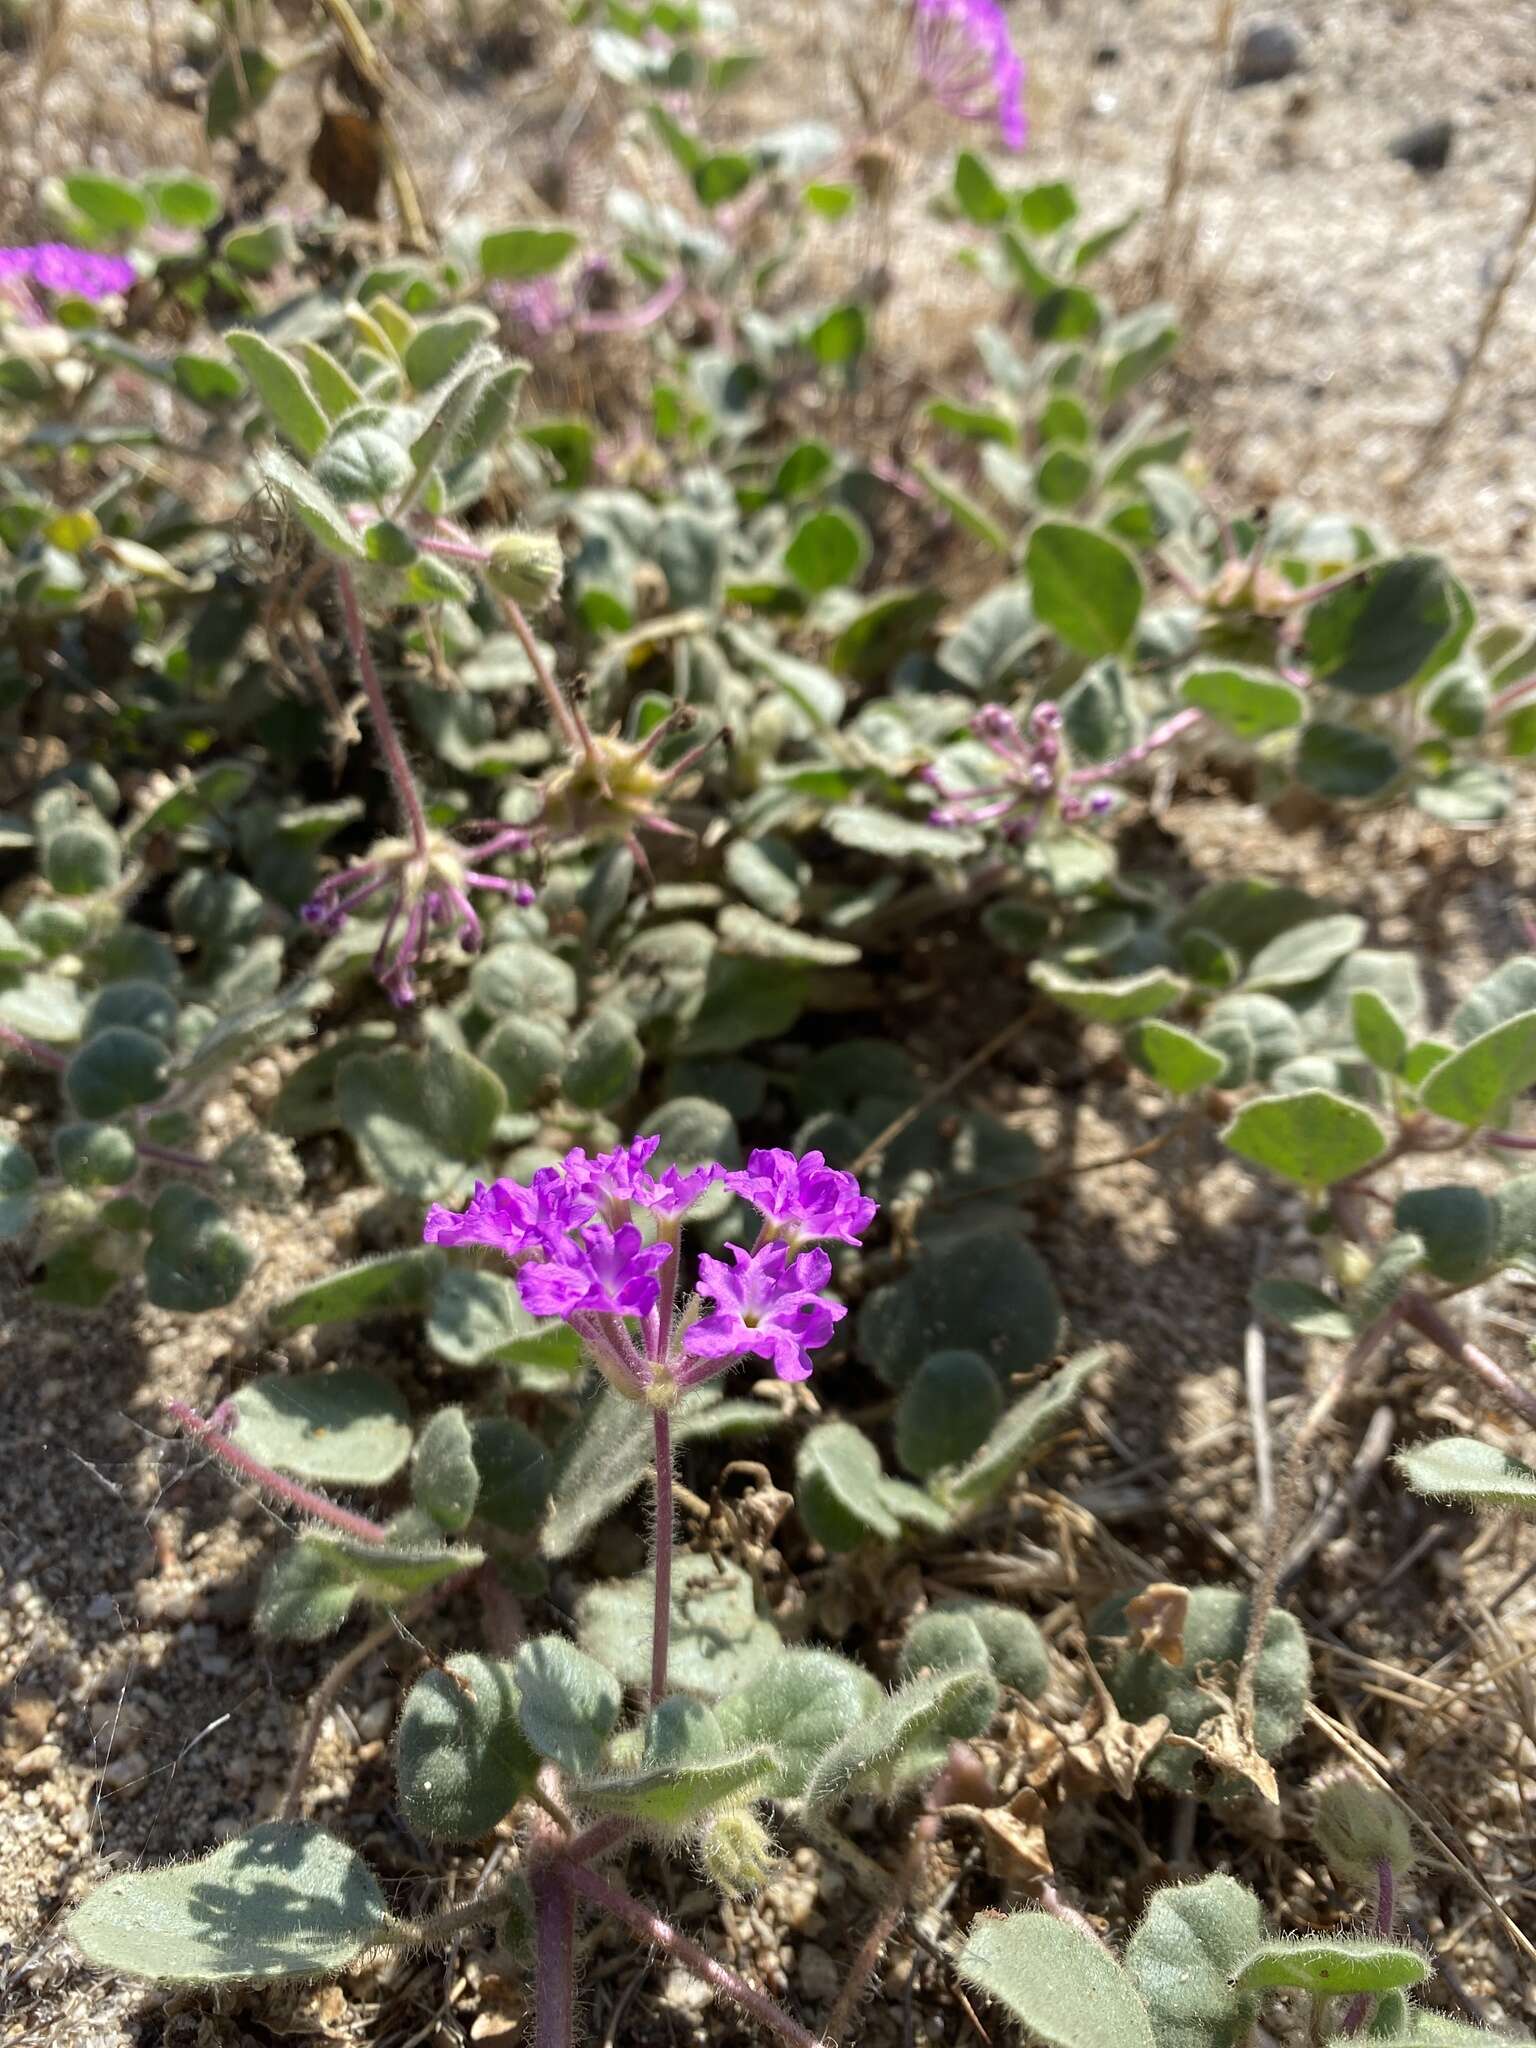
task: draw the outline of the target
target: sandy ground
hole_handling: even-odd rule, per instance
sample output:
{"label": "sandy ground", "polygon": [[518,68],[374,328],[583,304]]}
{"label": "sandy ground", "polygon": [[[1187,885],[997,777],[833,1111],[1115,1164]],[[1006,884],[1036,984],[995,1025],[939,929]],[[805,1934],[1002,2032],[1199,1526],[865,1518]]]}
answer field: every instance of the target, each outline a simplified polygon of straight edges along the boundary
{"label": "sandy ground", "polygon": [[[1016,9],[1033,70],[1031,171],[1077,177],[1095,218],[1143,205],[1148,217],[1115,259],[1128,290],[1164,264],[1164,289],[1188,304],[1192,338],[1177,390],[1212,474],[1237,504],[1283,492],[1387,521],[1403,538],[1446,545],[1480,591],[1514,604],[1532,595],[1528,440],[1536,416],[1536,282],[1517,286],[1461,426],[1428,472],[1383,507],[1446,401],[1530,185],[1536,5],[1303,0],[1289,10],[1308,53],[1295,77],[1236,93],[1207,82],[1212,8],[1176,0]],[[235,1317],[62,1317],[32,1310],[0,1263],[0,1626],[1,2040],[9,2048],[214,2048],[289,2038],[403,2044],[511,2038],[523,2020],[519,1980],[482,1951],[276,1998],[149,2001],[75,1971],[55,1932],[58,1913],[105,1869],[201,1847],[273,1806],[315,1660],[255,1643],[243,1625],[271,1518],[161,1431],[165,1397],[210,1401],[263,1366],[262,1303],[370,1245],[366,1219],[323,1162],[315,1213],[270,1234],[256,1290]],[[1417,1926],[1449,1963],[1471,2009],[1515,2020],[1533,1973],[1500,1916],[1531,1928],[1535,1702],[1523,1669],[1536,1623],[1521,1577],[1536,1550],[1515,1528],[1441,1516],[1436,1541],[1412,1555],[1433,1517],[1367,1472],[1351,1541],[1328,1540],[1294,1598],[1320,1644],[1320,1699],[1340,1733],[1312,1726],[1287,1782],[1359,1739],[1389,1761],[1409,1798],[1451,1830],[1411,1899]],[[1203,1179],[1193,1208],[1174,1179],[1133,1165],[1043,1190],[1031,1209],[1079,1338],[1111,1338],[1135,1363],[1047,1477],[1074,1510],[1091,1571],[1130,1549],[1169,1570],[1241,1580],[1255,1552],[1251,1436],[1241,1383],[1246,1291],[1259,1264],[1294,1242],[1301,1220],[1228,1166]],[[1335,837],[1311,829],[1288,840],[1218,790],[1165,820],[1196,872],[1252,870],[1325,888],[1372,917],[1382,942],[1426,944],[1448,992],[1518,943],[1517,906],[1536,892],[1536,844],[1528,818],[1492,840],[1455,841],[1411,816]],[[36,176],[87,157],[126,168],[204,158],[194,113],[123,89],[152,59],[144,12],[117,5],[66,9],[48,45],[0,58],[0,218],[24,233]],[[550,71],[434,86],[414,65],[402,82],[406,131],[430,211],[509,213],[546,170],[552,120],[568,114],[578,200],[615,143],[602,97],[567,90],[570,45],[548,25],[538,35]],[[1087,1163],[1142,1139],[1152,1113],[1091,1037],[1021,1042],[978,1085],[978,1098],[1024,1123],[1055,1159]],[[436,1880],[393,1817],[386,1750],[398,1685],[419,1654],[408,1641],[361,1674],[320,1746],[311,1810],[346,1829],[406,1905]],[[755,1918],[725,1916],[684,1883],[671,1904],[730,1958],[784,1977],[808,2018],[826,2009],[855,1905],[814,1859],[801,1858]],[[889,358],[953,389],[979,301],[929,254],[916,206],[887,243],[826,250],[832,282],[877,256],[897,272],[878,340]],[[757,87],[797,115],[847,111],[843,48],[875,70],[895,17],[775,0],[758,14],[774,59]],[[593,2040],[735,2044],[740,2032],[627,1951],[598,1949],[587,2004]],[[1136,1909],[1114,1872],[1178,1855],[1169,1808],[1150,1801],[1062,1835],[1062,1882],[1118,1930]],[[1331,1909],[1294,1818],[1276,1841],[1201,1820],[1196,1852],[1210,1868],[1228,1864],[1301,1919]],[[1427,1359],[1410,1354],[1345,1413],[1322,1486],[1342,1484],[1370,1413],[1485,1420]],[[918,1032],[917,1050],[935,1079],[1000,1022],[1018,992],[994,975],[982,1003],[957,986]],[[917,2029],[955,2039],[962,2024],[930,1962],[899,1952],[865,2039],[896,2043],[909,1981]],[[1192,252],[1159,213],[1174,125],[1196,89]],[[1458,123],[1449,167],[1421,178],[1387,153],[1401,129],[1440,114]],[[1276,1433],[1327,1359],[1271,1341],[1268,1418]],[[1515,1358],[1530,1321],[1514,1293],[1474,1303],[1484,1342]],[[416,1334],[391,1324],[345,1339],[349,1360],[420,1366]],[[312,122],[313,80],[291,81],[264,117],[271,149]],[[920,178],[965,131],[925,119],[903,133]],[[174,82],[183,14],[160,0],[160,61]],[[1036,1610],[1051,1627],[1066,1618],[1062,1580],[1047,1572]],[[471,1613],[438,1618],[433,1641],[450,1648],[476,1627]],[[228,1115],[258,1114],[274,1077],[258,1072]],[[1029,1561],[1031,1542],[1003,1528],[993,1548]],[[329,1355],[325,1341],[284,1347],[295,1365]]]}

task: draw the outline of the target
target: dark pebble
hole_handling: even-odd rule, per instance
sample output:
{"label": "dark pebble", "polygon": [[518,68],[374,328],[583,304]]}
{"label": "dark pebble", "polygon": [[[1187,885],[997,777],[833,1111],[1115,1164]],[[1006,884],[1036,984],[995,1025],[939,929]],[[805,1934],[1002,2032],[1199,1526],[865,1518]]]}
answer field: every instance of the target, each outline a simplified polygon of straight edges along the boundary
{"label": "dark pebble", "polygon": [[1304,61],[1304,46],[1298,32],[1283,20],[1252,23],[1242,34],[1233,57],[1230,78],[1233,87],[1242,87],[1284,79],[1299,69]]}
{"label": "dark pebble", "polygon": [[1434,174],[1444,169],[1449,159],[1455,134],[1454,123],[1449,119],[1439,119],[1414,126],[1405,131],[1390,143],[1390,154],[1422,174]]}

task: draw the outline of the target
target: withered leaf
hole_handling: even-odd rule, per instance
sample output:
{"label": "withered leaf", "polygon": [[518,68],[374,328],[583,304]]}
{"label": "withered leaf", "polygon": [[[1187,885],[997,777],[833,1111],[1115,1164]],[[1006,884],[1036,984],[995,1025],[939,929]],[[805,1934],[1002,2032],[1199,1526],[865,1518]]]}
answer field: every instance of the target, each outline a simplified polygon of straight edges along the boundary
{"label": "withered leaf", "polygon": [[322,111],[321,124],[308,157],[308,173],[329,200],[340,206],[349,217],[376,221],[384,165],[382,139],[378,122],[365,114],[329,109]]}
{"label": "withered leaf", "polygon": [[1135,1650],[1154,1654],[1174,1668],[1184,1664],[1184,1637],[1189,1601],[1189,1589],[1167,1582],[1151,1584],[1127,1602],[1125,1610],[1131,1645]]}

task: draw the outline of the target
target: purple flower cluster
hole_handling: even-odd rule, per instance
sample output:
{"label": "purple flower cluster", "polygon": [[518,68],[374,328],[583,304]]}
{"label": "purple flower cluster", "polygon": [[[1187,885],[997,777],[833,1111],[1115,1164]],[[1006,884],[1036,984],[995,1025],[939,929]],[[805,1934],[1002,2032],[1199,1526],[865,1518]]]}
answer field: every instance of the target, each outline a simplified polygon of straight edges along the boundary
{"label": "purple flower cluster", "polygon": [[506,853],[527,851],[533,836],[527,829],[488,821],[460,829],[479,835],[471,854],[445,840],[421,853],[409,842],[389,842],[374,858],[350,866],[323,880],[299,911],[304,922],[327,936],[341,931],[350,916],[387,889],[394,891],[372,970],[396,1007],[408,1007],[415,1000],[415,970],[433,933],[455,933],[466,952],[478,952],[483,942],[483,927],[466,891],[470,888],[502,893],[525,907],[536,895],[529,883],[488,873],[488,863]]}
{"label": "purple flower cluster", "polygon": [[0,248],[0,279],[23,279],[56,294],[70,294],[95,301],[114,294],[126,293],[137,280],[137,270],[124,258],[75,248],[62,242]]}
{"label": "purple flower cluster", "polygon": [[1027,735],[1014,714],[999,704],[984,705],[972,717],[971,730],[1002,766],[1000,781],[959,792],[945,790],[937,771],[930,767],[923,776],[943,798],[929,813],[930,823],[950,827],[996,825],[1004,838],[1018,842],[1031,838],[1052,806],[1066,823],[1104,814],[1115,801],[1107,789],[1097,789],[1085,798],[1068,789],[1061,737],[1062,717],[1055,703],[1045,702],[1031,713]]}
{"label": "purple flower cluster", "polygon": [[1004,146],[1016,151],[1024,148],[1029,130],[1024,107],[1025,66],[1014,46],[1005,13],[996,0],[915,0],[916,40],[918,72],[943,107],[958,117],[973,121],[996,120]]}
{"label": "purple flower cluster", "polygon": [[[575,1147],[558,1165],[538,1169],[526,1185],[503,1180],[477,1189],[462,1213],[434,1205],[425,1220],[424,1239],[442,1246],[487,1245],[513,1262],[520,1300],[531,1315],[562,1318],[581,1336],[609,1380],[630,1398],[701,1383],[748,1354],[768,1359],[781,1379],[805,1379],[812,1370],[810,1353],[824,1345],[847,1310],[823,1294],[832,1270],[825,1250],[801,1248],[818,1237],[856,1244],[877,1211],[851,1174],[827,1167],[820,1152],[755,1151],[742,1172],[714,1163],[653,1174],[649,1163],[661,1140],[652,1134],[595,1156]],[[700,1256],[696,1304],[674,1325],[682,1216],[708,1187],[720,1184],[740,1194],[762,1212],[763,1225],[753,1248],[727,1244],[729,1261]]]}

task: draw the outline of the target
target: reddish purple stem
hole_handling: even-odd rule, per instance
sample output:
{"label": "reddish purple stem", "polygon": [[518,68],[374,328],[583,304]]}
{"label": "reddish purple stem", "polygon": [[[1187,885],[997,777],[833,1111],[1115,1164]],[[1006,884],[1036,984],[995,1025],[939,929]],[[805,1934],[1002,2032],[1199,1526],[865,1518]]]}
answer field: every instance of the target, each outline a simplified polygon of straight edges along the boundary
{"label": "reddish purple stem", "polygon": [[[1381,1857],[1377,1864],[1378,1899],[1375,1932],[1384,1939],[1390,1937],[1395,1923],[1395,1876],[1390,1860]],[[1376,2005],[1376,1993],[1357,1993],[1346,2009],[1341,2028],[1343,2036],[1353,2036],[1365,2025]]]}
{"label": "reddish purple stem", "polygon": [[240,1448],[211,1421],[182,1401],[167,1402],[167,1412],[189,1434],[232,1469],[294,1508],[368,1543],[380,1544],[389,1540],[386,1528],[370,1519],[339,1507],[327,1498],[284,1477]]}
{"label": "reddish purple stem", "polygon": [[66,1058],[4,1023],[0,1023],[0,1044],[8,1045],[39,1064],[57,1071],[62,1071],[69,1065]]}
{"label": "reddish purple stem", "polygon": [[572,1873],[552,1862],[530,1876],[535,1906],[535,2048],[571,2048],[573,2032],[574,1934],[574,1899],[569,1881]]}
{"label": "reddish purple stem", "polygon": [[1188,707],[1176,713],[1152,730],[1142,741],[1107,763],[1074,769],[1067,778],[1071,784],[1101,783],[1126,773],[1146,760],[1150,755],[1173,742],[1204,722],[1206,715],[1200,708]]}

